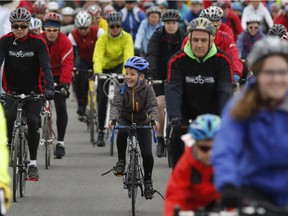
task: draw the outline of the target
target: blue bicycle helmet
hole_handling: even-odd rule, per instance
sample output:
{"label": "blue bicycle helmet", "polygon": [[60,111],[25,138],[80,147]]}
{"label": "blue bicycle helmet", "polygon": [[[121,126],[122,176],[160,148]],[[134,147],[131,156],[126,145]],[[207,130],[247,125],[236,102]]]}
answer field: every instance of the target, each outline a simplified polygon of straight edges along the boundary
{"label": "blue bicycle helmet", "polygon": [[125,68],[128,67],[133,68],[140,72],[144,72],[145,71],[149,68],[149,64],[145,59],[138,56],[134,56],[130,58],[126,61],[126,62],[124,66]]}
{"label": "blue bicycle helmet", "polygon": [[202,114],[204,115],[199,115],[191,124],[189,128],[188,132],[196,141],[199,140],[213,139],[216,133],[219,129],[220,127],[221,119],[219,116],[211,114]]}

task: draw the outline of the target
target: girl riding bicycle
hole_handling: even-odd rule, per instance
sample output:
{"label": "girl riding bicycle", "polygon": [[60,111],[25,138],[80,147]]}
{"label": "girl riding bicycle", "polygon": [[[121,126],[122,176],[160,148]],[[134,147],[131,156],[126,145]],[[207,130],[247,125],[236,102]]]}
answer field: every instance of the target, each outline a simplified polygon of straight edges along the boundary
{"label": "girl riding bicycle", "polygon": [[[135,122],[138,125],[146,125],[151,123],[155,125],[156,129],[159,129],[158,116],[159,114],[157,102],[153,88],[145,81],[145,76],[148,71],[149,63],[144,59],[135,55],[127,60],[124,66],[126,71],[124,84],[116,90],[110,114],[110,122],[109,126],[115,125],[117,121],[120,125],[130,125]],[[137,132],[141,154],[143,159],[144,175],[144,194],[146,199],[153,199],[154,191],[152,181],[152,173],[154,162],[152,151],[152,142],[150,130],[140,129]],[[129,133],[125,130],[119,130],[118,133],[117,139],[118,161],[114,167],[114,174],[117,176],[122,176],[125,174],[127,139]]]}

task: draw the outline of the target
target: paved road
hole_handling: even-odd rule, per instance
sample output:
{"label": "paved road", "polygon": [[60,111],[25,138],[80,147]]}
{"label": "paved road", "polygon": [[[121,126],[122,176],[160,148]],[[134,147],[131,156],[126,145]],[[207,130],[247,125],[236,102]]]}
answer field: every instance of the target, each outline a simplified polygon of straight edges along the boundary
{"label": "paved road", "polygon": [[[131,215],[131,201],[127,195],[127,190],[123,190],[122,178],[115,177],[112,173],[102,177],[101,174],[110,169],[117,160],[116,156],[110,157],[108,153],[108,147],[100,148],[97,147],[93,148],[89,141],[89,135],[86,129],[86,125],[79,122],[76,118],[76,103],[69,100],[68,106],[69,112],[69,123],[65,142],[66,150],[66,156],[60,160],[52,159],[52,165],[49,170],[45,170],[43,148],[39,147],[38,165],[40,173],[40,178],[38,182],[27,182],[26,195],[24,198],[18,198],[17,203],[13,203],[11,208],[8,213],[8,216],[98,216],[124,216]],[[144,197],[138,197],[136,205],[137,212],[137,216],[163,215],[163,200],[157,194],[153,200],[146,201]],[[160,159],[155,157],[154,175],[153,178],[155,188],[164,194],[168,177],[171,172],[167,165],[166,158]],[[156,146],[154,145],[154,152]]]}

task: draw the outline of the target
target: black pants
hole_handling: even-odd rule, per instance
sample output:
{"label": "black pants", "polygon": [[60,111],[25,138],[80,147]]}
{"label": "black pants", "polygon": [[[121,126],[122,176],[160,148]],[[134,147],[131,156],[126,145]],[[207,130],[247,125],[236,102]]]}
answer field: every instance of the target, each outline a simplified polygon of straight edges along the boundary
{"label": "black pants", "polygon": [[[66,98],[62,94],[58,93],[56,93],[54,97],[55,108],[56,112],[56,119],[57,133],[57,137],[58,141],[64,141],[64,139],[68,122],[68,116],[66,102]],[[59,83],[59,77],[54,77],[54,83],[55,81],[58,85]]]}
{"label": "black pants", "polygon": [[[154,160],[152,152],[152,142],[151,131],[147,129],[138,129],[137,132],[137,138],[139,142],[139,145],[141,153],[143,159],[144,177],[144,181],[151,180],[152,178],[152,172],[154,164]],[[127,143],[128,131],[124,129],[119,129],[121,130],[118,130],[117,140],[118,160],[122,160],[126,161],[126,155]],[[125,119],[121,119],[119,124],[122,125],[131,125],[131,123]]]}
{"label": "black pants", "polygon": [[[28,127],[28,143],[30,156],[30,160],[36,160],[37,158],[37,151],[39,144],[40,134],[39,130],[40,114],[43,103],[42,101],[28,101],[23,107],[26,114],[27,123]],[[8,143],[11,145],[14,122],[16,120],[17,112],[17,103],[11,99],[7,98],[4,107],[7,124],[8,136]]]}
{"label": "black pants", "polygon": [[[97,92],[97,100],[98,118],[98,122],[99,124],[98,129],[103,131],[105,129],[104,126],[106,118],[107,104],[108,98],[105,94],[103,90],[104,82],[107,80],[103,80],[99,79],[98,81]],[[103,70],[103,73],[109,74],[112,73],[122,74],[123,64],[121,64],[119,65],[113,69],[109,70]],[[108,90],[109,86],[107,83],[105,86],[105,91],[108,95]]]}

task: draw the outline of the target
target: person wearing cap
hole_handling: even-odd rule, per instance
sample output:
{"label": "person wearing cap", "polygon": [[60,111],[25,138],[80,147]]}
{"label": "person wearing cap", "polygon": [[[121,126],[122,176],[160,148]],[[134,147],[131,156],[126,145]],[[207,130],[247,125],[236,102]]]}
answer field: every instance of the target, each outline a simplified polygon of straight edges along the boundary
{"label": "person wearing cap", "polygon": [[73,62],[73,48],[71,43],[67,36],[64,33],[60,32],[60,28],[62,20],[62,16],[57,13],[51,12],[46,14],[43,20],[43,25],[44,31],[41,36],[46,40],[49,50],[51,64],[54,80],[57,84],[56,89],[62,93],[60,94],[56,94],[54,100],[55,103],[57,132],[57,141],[56,148],[54,154],[57,159],[61,159],[65,155],[64,140],[67,126],[68,122],[68,116],[66,104],[66,100],[69,96],[69,87],[72,80]]}
{"label": "person wearing cap", "polygon": [[61,10],[61,14],[63,17],[63,22],[62,20],[60,31],[67,35],[69,35],[70,32],[75,28],[74,23],[74,9],[70,7],[65,7]]}
{"label": "person wearing cap", "polygon": [[123,28],[126,32],[130,33],[133,39],[134,42],[135,40],[136,34],[140,25],[141,22],[146,18],[146,14],[137,6],[137,2],[133,0],[126,0],[125,2],[125,6],[124,8],[120,10],[120,12],[122,15],[122,24]]}
{"label": "person wearing cap", "polygon": [[[93,68],[95,74],[108,73],[115,73],[120,74],[125,72],[123,65],[128,59],[134,55],[134,49],[132,37],[129,33],[125,32],[122,28],[122,17],[121,13],[117,12],[112,12],[107,15],[106,19],[108,23],[108,32],[106,32],[98,39],[94,49],[93,58]],[[105,146],[104,137],[105,128],[104,126],[106,118],[106,107],[108,98],[105,92],[108,92],[108,85],[105,85],[105,91],[104,93],[103,86],[106,80],[100,79],[102,80],[98,80],[97,94],[98,126],[98,137],[96,143],[97,147],[101,147]]]}
{"label": "person wearing cap", "polygon": [[181,126],[188,126],[189,121],[194,120],[197,116],[205,113],[209,113],[219,115],[227,102],[233,94],[232,86],[233,72],[231,65],[231,59],[227,53],[217,48],[214,43],[215,33],[215,28],[212,22],[205,18],[198,18],[191,21],[187,28],[189,42],[185,45],[184,49],[179,51],[169,60],[168,65],[167,82],[165,86],[165,90],[166,106],[169,120],[170,120],[175,132],[175,142],[172,144],[173,160],[172,166],[175,166],[184,149],[184,144],[179,137],[188,131]]}
{"label": "person wearing cap", "polygon": [[[161,17],[161,21],[164,22],[164,26],[160,27],[157,31],[155,31],[149,41],[146,56],[147,61],[150,63],[150,68],[149,72],[148,77],[153,80],[163,80],[163,81],[167,79],[167,67],[169,59],[178,51],[181,49],[181,44],[187,33],[179,27],[179,22],[181,18],[179,11],[172,9],[168,9]],[[163,135],[164,131],[164,110],[165,106],[164,87],[164,83],[153,85],[154,90],[157,98],[157,102],[159,107],[159,120],[161,127],[157,134],[158,136],[158,141],[156,153],[157,157],[164,157],[164,139]]]}
{"label": "person wearing cap", "polygon": [[78,71],[78,73],[74,75],[75,82],[73,82],[76,91],[76,95],[78,106],[77,112],[79,121],[85,121],[85,116],[87,103],[88,81],[88,74],[86,70],[93,69],[93,63],[92,61],[93,57],[93,53],[97,40],[103,35],[104,31],[103,29],[91,24],[92,24],[92,17],[88,12],[84,11],[80,11],[75,18],[75,24],[76,28],[67,36],[71,42],[73,46],[74,52],[74,64]]}
{"label": "person wearing cap", "polygon": [[187,134],[183,135],[181,139],[185,142],[185,150],[178,163],[171,175],[168,181],[165,197],[165,205],[164,203],[165,216],[174,216],[174,208],[178,207],[182,210],[191,211],[201,208],[211,209],[215,205],[215,201],[219,199],[220,195],[213,184],[213,169],[211,165],[211,152],[213,139],[220,127],[221,120],[219,116],[211,114],[204,114],[198,116],[190,125]]}
{"label": "person wearing cap", "polygon": [[[228,102],[222,114],[222,120],[220,129],[215,137],[212,150],[212,164],[214,168],[214,182],[217,190],[221,192],[222,202],[225,207],[237,207],[241,205],[243,200],[263,202],[283,208],[288,206],[288,163],[287,157],[288,153],[288,147],[287,143],[288,135],[287,131],[288,109],[288,43],[276,37],[268,36],[261,40],[257,41],[247,58],[247,64],[253,72],[255,78],[239,95]],[[282,215],[288,215],[287,212]]]}
{"label": "person wearing cap", "polygon": [[[28,28],[31,17],[30,12],[24,8],[17,8],[11,12],[9,17],[12,32],[5,35],[0,39],[0,66],[4,61],[3,79],[2,81],[4,89],[6,93],[13,93],[18,95],[23,94],[31,94],[32,91],[35,94],[43,94],[49,100],[53,100],[54,96],[54,83],[50,63],[49,53],[45,42],[41,36],[30,33]],[[35,101],[31,100],[26,103],[24,107],[26,115],[28,128],[28,141],[30,160],[28,163],[28,174],[27,179],[30,181],[38,181],[39,177],[39,174],[37,166],[37,151],[40,139],[39,134],[39,126],[40,114],[43,103],[43,101]],[[17,103],[11,98],[7,97],[4,106],[5,114],[7,122],[8,136],[8,145],[11,149],[13,127],[17,112]],[[22,53],[21,57],[18,53]]]}
{"label": "person wearing cap", "polygon": [[274,24],[281,24],[285,26],[287,30],[288,28],[288,5],[286,5],[283,10],[282,10],[278,13],[279,14],[275,16],[274,20]]}
{"label": "person wearing cap", "polygon": [[147,53],[147,49],[149,41],[153,34],[159,27],[163,26],[163,22],[161,20],[161,11],[159,7],[155,6],[151,6],[146,12],[147,14],[147,18],[142,21],[137,32],[134,46],[135,50],[135,55],[140,56],[140,55],[144,55]]}

